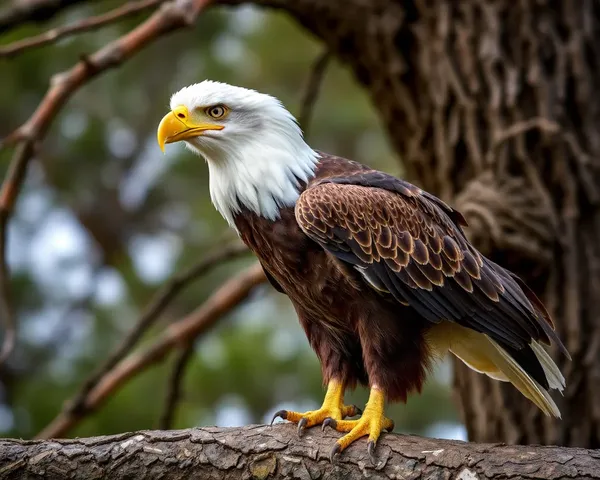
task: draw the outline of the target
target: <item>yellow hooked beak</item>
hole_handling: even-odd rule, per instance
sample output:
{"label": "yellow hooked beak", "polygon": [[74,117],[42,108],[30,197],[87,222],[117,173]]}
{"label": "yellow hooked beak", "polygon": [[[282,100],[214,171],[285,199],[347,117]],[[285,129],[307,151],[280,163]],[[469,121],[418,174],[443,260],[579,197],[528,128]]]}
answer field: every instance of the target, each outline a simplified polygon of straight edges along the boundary
{"label": "yellow hooked beak", "polygon": [[173,143],[202,135],[203,132],[209,130],[222,130],[225,126],[206,123],[200,123],[196,124],[191,121],[188,109],[184,106],[179,106],[164,116],[158,127],[157,134],[157,139],[159,146],[163,152],[165,144]]}

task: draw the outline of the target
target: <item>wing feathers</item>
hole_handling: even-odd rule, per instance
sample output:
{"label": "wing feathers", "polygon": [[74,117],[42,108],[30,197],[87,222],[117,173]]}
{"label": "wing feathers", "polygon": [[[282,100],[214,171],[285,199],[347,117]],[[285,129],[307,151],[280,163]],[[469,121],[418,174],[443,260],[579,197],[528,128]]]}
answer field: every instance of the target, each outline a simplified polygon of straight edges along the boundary
{"label": "wing feathers", "polygon": [[[320,183],[302,193],[296,207],[297,220],[305,233],[342,260],[367,270],[377,263],[385,267],[369,273],[371,278],[377,278],[393,295],[407,299],[430,321],[437,321],[439,315],[492,336],[495,340],[512,348],[523,348],[531,338],[545,342],[556,338],[546,330],[552,330],[542,310],[541,319],[529,299],[517,281],[503,269],[481,256],[466,240],[462,232],[430,197],[421,197],[419,189],[402,186],[401,193],[405,194],[404,188],[408,188],[410,195],[404,196],[381,189],[349,184],[340,185],[336,183]],[[383,177],[378,176],[375,183],[383,181]]]}
{"label": "wing feathers", "polygon": [[464,271],[472,278],[477,280],[481,278],[480,267],[474,255],[468,250],[462,253],[464,256],[462,264]]}
{"label": "wing feathers", "polygon": [[410,233],[406,231],[396,231],[396,235],[398,247],[404,252],[408,254],[412,254],[414,249],[414,240]]}
{"label": "wing feathers", "polygon": [[423,265],[428,263],[429,259],[428,249],[425,244],[420,239],[416,239],[413,243],[414,243],[414,247],[411,256],[413,260],[418,263]]}
{"label": "wing feathers", "polygon": [[463,289],[469,293],[473,293],[473,279],[464,268],[458,272],[454,275],[454,279]]}
{"label": "wing feathers", "polygon": [[444,235],[442,243],[443,247],[443,251],[446,257],[450,260],[454,262],[459,262],[464,256],[462,252],[456,242],[449,235]]}
{"label": "wing feathers", "polygon": [[432,284],[436,286],[440,287],[444,285],[444,277],[441,271],[437,269],[430,263],[425,263],[418,265],[418,267],[428,280]]}
{"label": "wing feathers", "polygon": [[482,275],[480,279],[475,279],[474,282],[475,286],[488,297],[488,298],[494,302],[500,302],[499,293],[496,287],[488,275],[482,272]]}

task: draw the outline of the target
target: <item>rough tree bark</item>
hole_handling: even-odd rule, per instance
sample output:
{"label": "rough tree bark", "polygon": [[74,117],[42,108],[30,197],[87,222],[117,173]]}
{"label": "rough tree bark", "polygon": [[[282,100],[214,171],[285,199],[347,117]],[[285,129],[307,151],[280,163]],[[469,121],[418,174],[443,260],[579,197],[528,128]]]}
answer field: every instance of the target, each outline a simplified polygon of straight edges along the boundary
{"label": "rough tree bark", "polygon": [[551,421],[509,385],[498,383],[458,365],[455,384],[470,439],[479,442],[540,443],[600,448],[600,288],[600,219],[599,200],[600,134],[600,97],[594,89],[600,82],[600,3],[587,0],[463,0],[258,0],[254,3],[283,8],[327,44],[331,51],[348,64],[369,93],[406,168],[408,178],[461,209],[470,223],[469,236],[487,256],[518,273],[544,299],[574,360],[557,359],[568,381],[565,396],[556,400],[563,413],[563,421]]}
{"label": "rough tree bark", "polygon": [[36,441],[0,440],[0,478],[7,479],[135,479],[245,479],[265,480],[269,478],[305,480],[343,478],[347,480],[368,478],[377,479],[455,478],[462,480],[492,479],[496,478],[555,479],[563,478],[600,479],[600,452],[574,448],[509,446],[467,443],[397,435],[383,435],[378,445],[379,463],[373,467],[367,454],[366,442],[361,441],[349,448],[337,462],[330,464],[328,456],[336,437],[336,433],[322,433],[320,429],[309,430],[299,439],[294,425],[288,425],[252,426],[240,428],[202,428],[174,431],[146,431],[74,440]]}

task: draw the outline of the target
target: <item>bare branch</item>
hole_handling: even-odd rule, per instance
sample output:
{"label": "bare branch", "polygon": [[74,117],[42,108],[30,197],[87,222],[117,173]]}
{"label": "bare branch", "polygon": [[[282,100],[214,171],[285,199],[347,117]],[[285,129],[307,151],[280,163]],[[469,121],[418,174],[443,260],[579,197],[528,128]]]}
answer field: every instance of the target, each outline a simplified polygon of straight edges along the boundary
{"label": "bare branch", "polygon": [[127,3],[106,13],[79,21],[72,24],[55,28],[41,34],[16,41],[0,48],[0,57],[12,58],[26,50],[54,43],[60,39],[69,36],[96,29],[114,22],[119,21],[129,16],[135,15],[165,2],[167,0],[140,0],[135,2]]}
{"label": "bare branch", "polygon": [[28,158],[33,154],[34,149],[33,142],[27,141],[18,146],[14,154],[0,192],[0,310],[1,322],[4,329],[4,335],[0,352],[0,365],[4,362],[13,351],[16,341],[16,324],[10,300],[9,273],[6,258],[7,225],[13,210],[16,198],[20,191],[24,180]]}
{"label": "bare branch", "polygon": [[89,393],[135,346],[141,338],[156,321],[173,299],[191,283],[217,266],[227,261],[238,257],[249,252],[246,246],[241,243],[235,243],[212,253],[186,271],[175,276],[166,284],[162,288],[149,303],[135,325],[100,368],[87,379],[79,392],[72,401],[66,404],[66,409],[77,415],[81,410],[85,410],[85,403]]}
{"label": "bare branch", "polygon": [[137,52],[162,36],[175,30],[193,24],[202,9],[208,4],[211,0],[174,0],[165,4],[147,20],[133,30],[94,53],[85,57],[68,71],[53,76],[50,87],[36,110],[28,120],[4,139],[4,147],[26,140],[33,140],[40,141],[44,136],[54,118],[70,97],[82,86],[95,77],[109,69],[117,67]]}
{"label": "bare branch", "polygon": [[0,10],[0,33],[3,33],[23,24],[27,22],[44,22],[49,20],[56,14],[68,7],[81,3],[86,0],[14,0],[11,4]]}
{"label": "bare branch", "polygon": [[159,428],[163,430],[171,429],[175,416],[177,405],[181,398],[182,383],[186,369],[194,353],[194,342],[190,342],[179,350],[178,355],[175,361],[169,381],[164,409],[159,421]]}
{"label": "bare branch", "polygon": [[189,343],[212,327],[221,317],[237,306],[247,297],[254,287],[266,281],[263,268],[257,263],[225,282],[207,301],[186,317],[179,321],[170,325],[153,345],[124,359],[102,378],[98,383],[87,395],[81,407],[76,411],[70,408],[64,409],[43,431],[38,434],[36,438],[53,438],[63,436],[78,423],[85,416],[97,408],[110,396],[136,374],[159,362],[177,345]]}
{"label": "bare branch", "polygon": [[331,58],[331,54],[327,49],[318,57],[312,67],[311,71],[301,105],[301,111],[299,115],[299,123],[304,132],[304,136],[308,137],[309,124],[312,117],[312,114],[327,67]]}

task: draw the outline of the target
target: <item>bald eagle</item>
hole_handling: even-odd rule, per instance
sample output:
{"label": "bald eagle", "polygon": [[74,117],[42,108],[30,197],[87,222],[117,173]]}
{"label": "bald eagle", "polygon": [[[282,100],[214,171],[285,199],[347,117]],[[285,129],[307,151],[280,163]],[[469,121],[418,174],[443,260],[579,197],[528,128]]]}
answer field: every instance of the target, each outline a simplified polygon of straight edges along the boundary
{"label": "bald eagle", "polygon": [[[205,158],[209,167],[211,201],[258,258],[271,284],[290,298],[309,342],[319,358],[327,391],[321,409],[307,412],[279,411],[276,415],[298,424],[299,430],[321,424],[346,433],[333,447],[331,459],[358,438],[369,435],[368,450],[371,457],[380,432],[393,429],[393,421],[384,416],[384,401],[405,401],[409,392],[420,391],[431,363],[450,351],[474,370],[511,383],[547,415],[561,417],[549,389],[563,390],[565,382],[561,372],[541,345],[554,342],[568,358],[568,353],[555,332],[551,318],[541,302],[519,277],[483,256],[468,241],[462,228],[468,225],[461,214],[436,197],[403,180],[346,159],[316,151],[305,142],[296,120],[276,98],[259,92],[212,81],[204,81],[179,90],[170,100],[171,111],[161,120],[157,134],[159,145],[183,141],[192,151]],[[360,419],[347,419],[362,413],[354,406],[344,405],[344,391],[358,383],[370,387],[370,396]]]}

